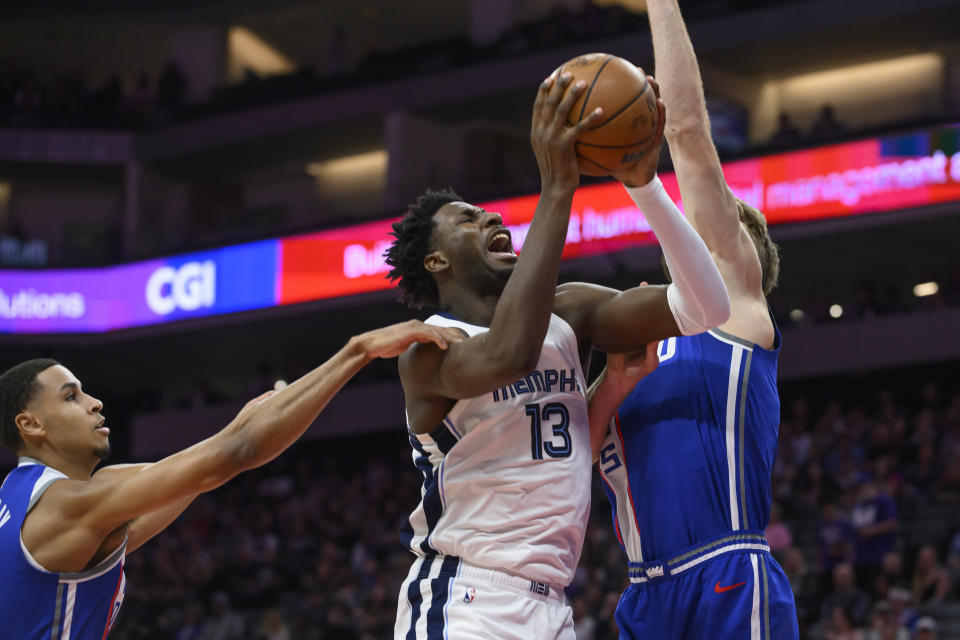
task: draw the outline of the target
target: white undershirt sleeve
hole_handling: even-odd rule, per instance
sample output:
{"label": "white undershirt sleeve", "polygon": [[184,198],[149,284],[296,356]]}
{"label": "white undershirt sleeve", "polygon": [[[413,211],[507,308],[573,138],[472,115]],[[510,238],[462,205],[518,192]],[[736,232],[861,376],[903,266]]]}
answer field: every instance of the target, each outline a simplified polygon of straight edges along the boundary
{"label": "white undershirt sleeve", "polygon": [[660,242],[673,281],[667,291],[668,303],[679,328],[684,335],[691,335],[703,332],[726,322],[731,311],[728,293],[717,267],[705,244],[668,195],[658,176],[642,187],[625,187],[632,200],[642,212]]}

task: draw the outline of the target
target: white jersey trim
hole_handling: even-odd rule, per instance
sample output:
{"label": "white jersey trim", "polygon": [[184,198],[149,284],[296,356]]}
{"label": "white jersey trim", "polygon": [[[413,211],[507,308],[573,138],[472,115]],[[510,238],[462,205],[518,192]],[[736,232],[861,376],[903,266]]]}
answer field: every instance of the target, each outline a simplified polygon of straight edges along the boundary
{"label": "white jersey trim", "polygon": [[[19,534],[20,546],[25,559],[35,570],[48,575],[59,575],[61,583],[74,583],[85,582],[101,576],[113,569],[124,558],[128,540],[126,536],[121,544],[106,558],[98,564],[90,569],[78,572],[57,572],[46,569],[35,559],[27,548],[22,538],[22,528]],[[27,510],[28,514],[50,486],[55,482],[69,477],[64,474],[50,467],[46,467],[36,482],[32,491]],[[20,461],[17,468],[42,463],[33,459],[24,457]]]}
{"label": "white jersey trim", "polygon": [[755,345],[730,334],[723,332],[718,329],[712,329],[707,332],[708,333],[717,340],[736,347],[740,347],[752,351],[754,346]]}
{"label": "white jersey trim", "polygon": [[728,471],[728,483],[730,510],[731,526],[732,530],[740,530],[739,508],[738,510],[736,479],[736,442],[735,437],[736,425],[737,392],[739,377],[740,365],[744,348],[740,345],[734,345],[731,356],[730,370],[728,380],[725,426],[726,454]]}
{"label": "white jersey trim", "polygon": [[65,615],[62,633],[60,637],[61,640],[70,640],[71,634],[72,621],[74,612],[76,597],[76,583],[70,583],[68,586],[66,600]]}
{"label": "white jersey trim", "polygon": [[753,577],[753,583],[752,606],[750,623],[751,625],[751,640],[761,640],[760,609],[760,594],[758,570],[758,557],[754,554],[750,554],[750,558]]}

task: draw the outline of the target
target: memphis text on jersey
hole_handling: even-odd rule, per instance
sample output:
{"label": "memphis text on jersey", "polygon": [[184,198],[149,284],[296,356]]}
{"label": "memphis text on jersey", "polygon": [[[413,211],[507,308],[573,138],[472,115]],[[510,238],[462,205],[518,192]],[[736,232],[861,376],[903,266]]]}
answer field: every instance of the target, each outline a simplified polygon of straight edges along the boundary
{"label": "memphis text on jersey", "polygon": [[495,390],[492,393],[493,402],[497,402],[525,394],[556,391],[563,392],[568,391],[572,392],[579,391],[580,387],[574,368],[567,370],[546,369],[542,371],[537,370],[511,384]]}

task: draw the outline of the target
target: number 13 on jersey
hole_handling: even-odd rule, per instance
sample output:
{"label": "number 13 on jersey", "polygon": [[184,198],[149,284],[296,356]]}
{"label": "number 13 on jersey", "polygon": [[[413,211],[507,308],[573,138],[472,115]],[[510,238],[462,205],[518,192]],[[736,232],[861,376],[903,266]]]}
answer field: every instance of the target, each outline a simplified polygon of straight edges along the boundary
{"label": "number 13 on jersey", "polygon": [[[565,458],[570,456],[572,452],[572,443],[569,432],[569,411],[564,404],[557,402],[546,403],[542,408],[539,404],[529,404],[525,406],[525,413],[530,417],[531,439],[531,453],[534,460],[542,460],[545,454],[552,458]],[[552,435],[546,441],[543,437],[543,428],[544,422],[552,428]]]}

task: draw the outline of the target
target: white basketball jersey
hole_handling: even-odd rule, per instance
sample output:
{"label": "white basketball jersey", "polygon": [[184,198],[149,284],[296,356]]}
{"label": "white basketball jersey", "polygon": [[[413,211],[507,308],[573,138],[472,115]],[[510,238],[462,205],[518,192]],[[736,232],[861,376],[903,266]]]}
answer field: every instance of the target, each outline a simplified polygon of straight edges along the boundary
{"label": "white basketball jersey", "polygon": [[[405,543],[417,554],[456,556],[477,566],[499,570],[550,585],[567,586],[572,580],[580,556],[590,507],[591,455],[585,383],[573,330],[560,316],[552,315],[536,370],[511,384],[483,395],[458,401],[443,421],[430,434],[410,434],[414,463],[424,476],[421,500],[400,533]],[[472,337],[489,330],[485,327],[468,324],[440,313],[426,320],[428,324],[461,328]]]}

